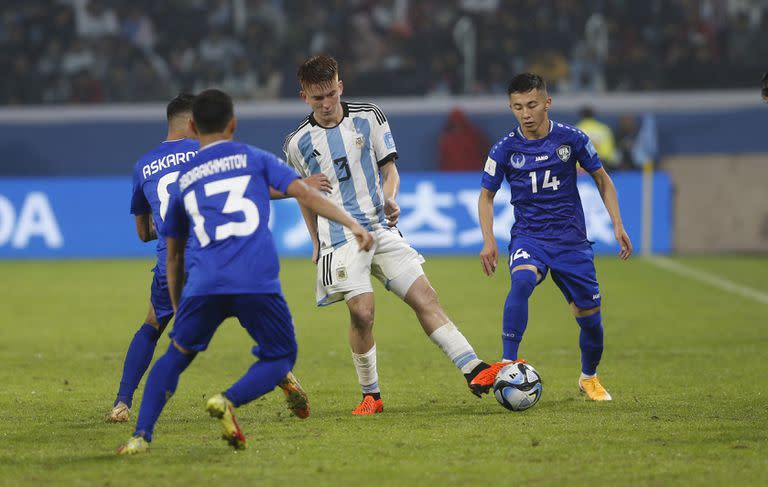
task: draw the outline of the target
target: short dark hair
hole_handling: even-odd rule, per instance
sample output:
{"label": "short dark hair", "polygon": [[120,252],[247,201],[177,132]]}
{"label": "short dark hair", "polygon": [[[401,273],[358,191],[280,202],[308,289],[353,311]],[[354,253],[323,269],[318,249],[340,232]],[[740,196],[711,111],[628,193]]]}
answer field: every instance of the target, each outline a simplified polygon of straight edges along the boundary
{"label": "short dark hair", "polygon": [[331,82],[339,73],[338,62],[332,56],[321,54],[312,57],[306,60],[298,69],[297,76],[302,87],[309,85],[321,85]]}
{"label": "short dark hair", "polygon": [[188,113],[192,111],[192,105],[195,95],[183,92],[178,94],[176,97],[169,102],[166,109],[167,119],[169,121],[173,118],[184,113]]}
{"label": "short dark hair", "polygon": [[201,134],[206,134],[223,132],[234,115],[233,103],[231,97],[226,93],[217,89],[209,89],[202,92],[195,97],[192,106],[192,115],[198,131]]}
{"label": "short dark hair", "polygon": [[545,92],[547,91],[546,83],[542,77],[533,73],[524,73],[514,76],[509,83],[507,91],[508,95],[515,93],[526,93],[533,90],[537,90]]}

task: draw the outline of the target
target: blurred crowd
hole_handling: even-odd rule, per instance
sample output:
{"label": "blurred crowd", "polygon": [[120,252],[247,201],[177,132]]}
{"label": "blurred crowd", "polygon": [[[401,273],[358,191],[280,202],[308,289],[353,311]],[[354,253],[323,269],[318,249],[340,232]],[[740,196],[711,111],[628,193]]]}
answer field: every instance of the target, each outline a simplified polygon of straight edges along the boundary
{"label": "blurred crowd", "polygon": [[547,78],[554,92],[585,92],[752,87],[768,56],[768,6],[761,0],[363,0],[91,0],[0,0],[0,68],[5,74],[0,82],[0,104],[136,102],[164,100],[181,90],[199,90],[217,85],[240,99],[295,97],[298,90],[295,75],[297,65],[311,53],[327,52],[339,58],[348,95],[429,95],[505,93],[507,80],[515,73],[534,70]]}

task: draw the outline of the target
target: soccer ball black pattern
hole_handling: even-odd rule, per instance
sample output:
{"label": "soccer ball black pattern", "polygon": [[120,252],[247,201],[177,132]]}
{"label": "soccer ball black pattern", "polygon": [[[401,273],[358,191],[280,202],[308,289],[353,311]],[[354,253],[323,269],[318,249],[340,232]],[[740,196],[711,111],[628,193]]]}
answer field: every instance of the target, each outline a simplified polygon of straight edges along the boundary
{"label": "soccer ball black pattern", "polygon": [[542,381],[540,376],[536,370],[529,364],[522,362],[515,362],[503,367],[498,373],[494,382],[493,388],[495,397],[500,404],[506,408],[513,411],[522,411],[530,408],[538,402],[542,394]]}

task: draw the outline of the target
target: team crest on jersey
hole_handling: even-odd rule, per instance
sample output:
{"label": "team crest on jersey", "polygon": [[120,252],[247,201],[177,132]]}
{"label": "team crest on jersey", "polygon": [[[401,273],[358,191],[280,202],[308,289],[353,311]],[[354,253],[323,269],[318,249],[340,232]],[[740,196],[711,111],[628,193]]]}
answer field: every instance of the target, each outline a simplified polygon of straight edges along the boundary
{"label": "team crest on jersey", "polygon": [[512,166],[516,169],[520,169],[521,168],[525,165],[526,159],[524,154],[519,153],[515,152],[510,157],[510,162]]}
{"label": "team crest on jersey", "polygon": [[356,147],[361,149],[364,143],[364,140],[362,135],[358,135],[355,140]]}
{"label": "team crest on jersey", "polygon": [[556,152],[558,156],[561,161],[566,162],[570,159],[571,154],[571,150],[570,146],[566,145],[561,145],[557,150]]}
{"label": "team crest on jersey", "polygon": [[344,281],[347,279],[347,275],[346,268],[344,267],[338,267],[336,270],[336,280],[339,281]]}

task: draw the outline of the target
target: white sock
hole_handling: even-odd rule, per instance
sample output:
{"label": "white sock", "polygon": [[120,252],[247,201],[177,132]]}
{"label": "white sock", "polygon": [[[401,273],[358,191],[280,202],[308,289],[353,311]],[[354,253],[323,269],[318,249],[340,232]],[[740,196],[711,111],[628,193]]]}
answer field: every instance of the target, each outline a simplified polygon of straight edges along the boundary
{"label": "white sock", "polygon": [[363,394],[376,393],[380,393],[376,362],[376,347],[374,343],[372,348],[367,352],[363,354],[358,354],[352,351],[352,358],[356,370]]}
{"label": "white sock", "polygon": [[472,347],[467,340],[454,324],[449,321],[433,332],[429,337],[448,357],[464,374],[470,373],[476,366],[482,362],[477,356]]}
{"label": "white sock", "polygon": [[592,378],[596,377],[596,374],[591,375],[587,375],[583,373],[581,373],[580,376],[580,380],[592,379]]}

